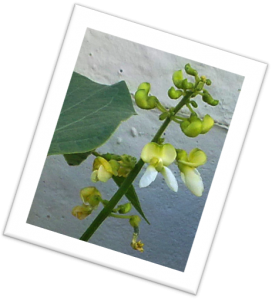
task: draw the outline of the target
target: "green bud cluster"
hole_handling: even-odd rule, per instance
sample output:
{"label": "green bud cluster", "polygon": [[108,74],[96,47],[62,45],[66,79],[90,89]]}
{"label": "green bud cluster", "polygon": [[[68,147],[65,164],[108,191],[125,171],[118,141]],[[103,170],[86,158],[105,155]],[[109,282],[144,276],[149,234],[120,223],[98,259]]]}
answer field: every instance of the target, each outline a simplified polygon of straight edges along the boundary
{"label": "green bud cluster", "polygon": [[[195,77],[195,83],[191,82],[189,82],[188,79],[184,79],[183,76],[182,70],[175,71],[172,76],[172,80],[175,86],[178,90],[177,90],[173,87],[172,87],[168,90],[168,94],[169,98],[173,99],[177,99],[186,94],[186,91],[194,92],[191,96],[192,99],[203,91],[201,90],[205,91],[204,88],[205,84],[209,86],[210,84],[211,86],[211,80],[206,78],[206,76],[198,76],[198,72],[194,69],[192,68],[190,64],[186,64],[185,67],[185,71],[187,74]],[[214,103],[210,105],[216,105],[216,99],[215,102],[210,101],[210,94],[207,98],[207,92],[204,97],[205,102],[208,101],[207,103]],[[196,101],[195,103],[194,101],[193,107],[197,107]]]}

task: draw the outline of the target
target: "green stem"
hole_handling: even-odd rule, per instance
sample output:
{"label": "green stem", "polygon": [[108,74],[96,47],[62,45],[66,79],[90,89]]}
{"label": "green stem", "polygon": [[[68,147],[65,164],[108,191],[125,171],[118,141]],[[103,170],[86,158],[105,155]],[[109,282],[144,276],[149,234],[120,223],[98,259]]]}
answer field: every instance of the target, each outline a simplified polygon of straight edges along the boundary
{"label": "green stem", "polygon": [[186,121],[188,119],[183,117],[177,116],[175,115],[174,118],[178,120]]}
{"label": "green stem", "polygon": [[[113,196],[106,206],[102,209],[98,215],[87,229],[79,239],[87,242],[102,223],[109,215],[114,208],[123,196],[127,191],[141,170],[144,165],[144,161],[140,158],[134,168],[125,179],[118,190]],[[170,117],[168,117],[161,126],[152,140],[152,142],[158,142],[158,140],[161,136],[171,121]],[[187,104],[190,99],[192,92],[188,92],[178,104],[174,110],[174,115],[185,105]]]}
{"label": "green stem", "polygon": [[117,215],[112,213],[108,215],[111,217],[125,219],[129,219],[133,216],[129,215]]}
{"label": "green stem", "polygon": [[162,112],[167,112],[167,109],[158,101],[157,100],[156,107]]}
{"label": "green stem", "polygon": [[186,104],[186,105],[190,111],[191,113],[195,113],[191,106],[188,104]]}
{"label": "green stem", "polygon": [[94,151],[93,150],[92,154],[97,157],[100,156],[101,156],[98,152]]}

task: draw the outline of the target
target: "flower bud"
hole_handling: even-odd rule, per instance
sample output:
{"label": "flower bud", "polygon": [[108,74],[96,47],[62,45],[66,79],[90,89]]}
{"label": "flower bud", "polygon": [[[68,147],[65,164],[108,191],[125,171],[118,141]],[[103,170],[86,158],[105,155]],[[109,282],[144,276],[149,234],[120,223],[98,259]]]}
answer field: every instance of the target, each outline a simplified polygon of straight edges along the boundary
{"label": "flower bud", "polygon": [[198,103],[197,105],[196,101],[192,100],[191,102],[190,100],[191,105],[195,108],[199,107],[198,106]]}
{"label": "flower bud", "polygon": [[194,88],[194,84],[192,82],[188,82],[187,78],[186,80],[185,78],[182,82],[182,87],[184,90],[188,90],[189,89],[190,90]]}
{"label": "flower bud", "polygon": [[127,203],[122,205],[121,204],[118,208],[119,210],[117,211],[121,214],[125,214],[128,213],[131,209],[132,207],[130,202]]}
{"label": "flower bud", "polygon": [[176,90],[174,89],[176,88],[172,87],[168,90],[168,96],[172,99],[178,99],[183,94],[181,90]]}
{"label": "flower bud", "polygon": [[157,98],[154,96],[148,96],[148,93],[143,89],[138,89],[135,95],[135,99],[137,106],[143,109],[147,109],[147,110],[155,108],[157,103]]}
{"label": "flower bud", "polygon": [[206,81],[206,76],[202,76],[201,75],[200,80],[205,83]]}
{"label": "flower bud", "polygon": [[147,95],[150,91],[151,87],[150,83],[144,82],[140,84],[137,90],[145,90],[145,91]]}
{"label": "flower bud", "polygon": [[192,68],[191,67],[189,63],[185,65],[185,69],[186,73],[190,75],[195,76],[198,74],[197,71]]}
{"label": "flower bud", "polygon": [[184,90],[189,89],[193,89],[194,85],[193,83],[187,81],[189,80],[185,79],[182,81],[182,87]]}
{"label": "flower bud", "polygon": [[196,91],[201,91],[202,90],[204,86],[204,82],[202,81],[201,81],[197,84]]}
{"label": "flower bud", "polygon": [[209,115],[205,115],[202,122],[202,129],[201,134],[205,134],[206,133],[213,127],[214,123],[214,122],[213,118]]}
{"label": "flower bud", "polygon": [[201,133],[202,129],[202,123],[200,119],[196,117],[192,117],[195,119],[191,121],[193,122],[187,121],[183,121],[180,125],[181,129],[186,136],[191,137],[195,137],[197,136]]}
{"label": "flower bud", "polygon": [[206,85],[210,86],[212,83],[210,79],[207,79],[206,81]]}
{"label": "flower bud", "polygon": [[203,97],[202,95],[202,100],[212,106],[216,106],[219,102],[218,100],[213,99],[211,95],[209,93],[205,92],[204,93]]}
{"label": "flower bud", "polygon": [[177,70],[179,71],[174,72],[172,78],[174,84],[178,89],[182,88],[182,83],[183,77],[182,70]]}
{"label": "flower bud", "polygon": [[129,220],[131,226],[134,227],[138,227],[140,222],[141,222],[141,218],[139,216],[135,215],[133,215]]}

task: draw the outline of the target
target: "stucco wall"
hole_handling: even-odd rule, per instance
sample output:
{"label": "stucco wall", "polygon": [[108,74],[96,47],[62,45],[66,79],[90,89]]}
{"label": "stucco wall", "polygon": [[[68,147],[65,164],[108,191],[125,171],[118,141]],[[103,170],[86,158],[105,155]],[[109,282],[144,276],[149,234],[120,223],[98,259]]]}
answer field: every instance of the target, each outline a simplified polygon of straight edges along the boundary
{"label": "stucco wall", "polygon": [[[208,112],[215,120],[217,124],[208,134],[199,136],[193,139],[186,137],[180,130],[177,124],[170,124],[164,137],[177,148],[182,148],[188,151],[196,147],[200,148],[205,151],[208,157],[208,162],[199,169],[205,185],[205,190],[202,197],[195,197],[183,184],[176,166],[170,166],[177,178],[179,185],[178,193],[172,192],[166,185],[161,175],[148,188],[138,189],[139,179],[143,173],[144,168],[134,183],[144,211],[151,225],[141,222],[140,237],[145,244],[145,253],[140,253],[133,250],[130,245],[133,230],[128,224],[127,220],[108,218],[95,233],[90,242],[94,244],[137,257],[177,270],[184,271],[186,264],[222,148],[243,81],[243,77],[180,57],[179,57],[92,30],[87,30],[75,68],[75,71],[99,83],[112,84],[121,80],[125,80],[131,93],[135,92],[139,84],[144,81],[150,82],[152,87],[151,92],[159,98],[162,103],[169,106],[177,105],[175,101],[168,98],[167,91],[172,84],[171,77],[174,71],[183,68],[188,62],[199,71],[200,75],[205,75],[212,80],[213,84],[209,89],[214,97],[220,100],[220,105],[212,107],[200,101],[198,111],[202,117]],[[95,212],[82,222],[71,215],[71,211],[74,206],[80,205],[79,191],[82,187],[93,185],[90,180],[93,158],[90,157],[78,167],[69,167],[62,156],[52,156],[47,158],[27,222],[34,225],[76,238],[80,237],[100,210]],[[99,149],[100,153],[110,152],[120,154],[126,153],[139,158],[143,146],[151,140],[161,123],[158,119],[159,112],[155,110],[149,111],[144,111],[135,107],[137,115],[122,123],[110,140]],[[107,184],[99,183],[95,184],[105,199],[110,199],[117,188],[111,179]],[[183,113],[188,115],[188,111],[184,109]]]}

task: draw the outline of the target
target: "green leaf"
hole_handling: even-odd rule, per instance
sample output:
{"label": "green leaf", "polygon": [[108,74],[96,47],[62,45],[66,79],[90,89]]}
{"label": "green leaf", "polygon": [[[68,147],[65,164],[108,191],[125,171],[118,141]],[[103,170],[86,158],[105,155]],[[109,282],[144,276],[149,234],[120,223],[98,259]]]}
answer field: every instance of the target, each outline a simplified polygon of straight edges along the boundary
{"label": "green leaf", "polygon": [[[127,198],[132,204],[139,213],[145,220],[148,224],[150,224],[145,215],[141,207],[140,202],[138,198],[137,194],[132,184],[129,187],[129,188],[125,194],[125,195]],[[114,176],[112,177],[116,184],[120,187],[123,182],[125,179],[124,177],[120,177]]]}
{"label": "green leaf", "polygon": [[82,153],[68,154],[64,154],[64,157],[69,166],[76,166],[80,165],[83,161],[87,159],[87,158],[92,152],[93,151],[88,151],[90,152]]}
{"label": "green leaf", "polygon": [[48,154],[48,155],[65,154],[72,154],[85,153],[94,150],[106,142],[110,137],[122,121],[127,119],[135,113],[132,103],[130,94],[124,81],[119,82],[111,86],[103,85],[96,83],[85,77],[79,74],[74,72],[71,79],[64,102],[53,137]]}

